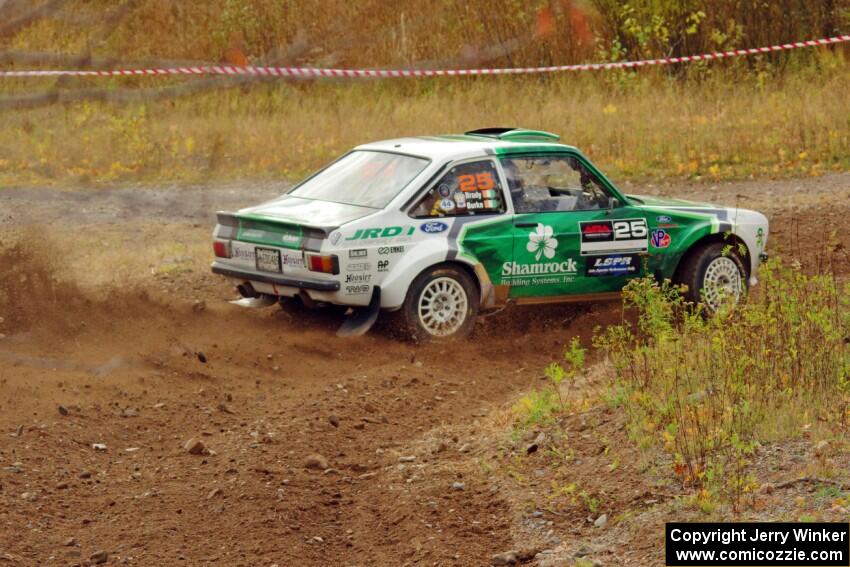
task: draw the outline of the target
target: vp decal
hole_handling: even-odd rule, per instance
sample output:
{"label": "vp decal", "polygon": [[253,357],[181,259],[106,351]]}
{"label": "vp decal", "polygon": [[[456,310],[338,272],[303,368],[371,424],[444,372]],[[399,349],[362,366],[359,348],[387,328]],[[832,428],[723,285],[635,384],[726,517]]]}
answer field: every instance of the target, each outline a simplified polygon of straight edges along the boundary
{"label": "vp decal", "polygon": [[652,231],[651,238],[651,242],[653,247],[658,248],[666,248],[670,245],[671,241],[671,237],[665,230],[661,229],[657,229]]}
{"label": "vp decal", "polygon": [[646,220],[642,218],[635,219],[586,221],[580,222],[581,242],[580,255],[590,255],[620,253],[645,252],[649,249],[647,241],[648,231]]}

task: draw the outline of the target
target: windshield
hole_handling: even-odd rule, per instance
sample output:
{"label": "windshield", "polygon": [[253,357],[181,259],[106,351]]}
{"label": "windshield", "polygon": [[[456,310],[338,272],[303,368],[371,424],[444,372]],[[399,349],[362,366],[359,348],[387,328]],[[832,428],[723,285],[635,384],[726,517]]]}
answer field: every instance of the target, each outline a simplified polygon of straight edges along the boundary
{"label": "windshield", "polygon": [[372,151],[353,151],[330,165],[297,187],[291,194],[299,197],[374,208],[383,208],[428,165],[427,159],[397,154]]}

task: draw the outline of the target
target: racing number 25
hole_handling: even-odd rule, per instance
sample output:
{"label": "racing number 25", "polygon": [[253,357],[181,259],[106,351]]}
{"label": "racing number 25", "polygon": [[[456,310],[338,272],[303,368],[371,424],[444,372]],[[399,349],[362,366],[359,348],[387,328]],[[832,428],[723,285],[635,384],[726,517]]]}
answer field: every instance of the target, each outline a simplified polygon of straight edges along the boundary
{"label": "racing number 25", "polygon": [[633,220],[614,221],[613,226],[615,239],[620,240],[639,239],[647,237],[647,228],[645,219],[635,219]]}
{"label": "racing number 25", "polygon": [[468,174],[458,176],[459,189],[464,192],[481,191],[489,190],[494,188],[494,181],[491,172],[482,172],[474,175]]}

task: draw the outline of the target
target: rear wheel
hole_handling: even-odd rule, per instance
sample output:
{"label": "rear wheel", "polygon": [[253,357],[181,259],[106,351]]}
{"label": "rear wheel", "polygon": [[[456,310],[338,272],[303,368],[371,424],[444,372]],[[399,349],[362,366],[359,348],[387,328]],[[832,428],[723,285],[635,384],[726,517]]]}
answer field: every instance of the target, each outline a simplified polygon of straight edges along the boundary
{"label": "rear wheel", "polygon": [[323,313],[337,315],[343,315],[349,310],[347,306],[331,304],[332,303],[316,303],[308,307],[299,295],[292,297],[280,297],[278,302],[282,311],[288,315],[295,317],[300,317],[312,313]]}
{"label": "rear wheel", "polygon": [[279,297],[278,303],[282,311],[288,315],[293,316],[301,316],[306,310],[306,308],[299,297],[295,296],[296,297]]}
{"label": "rear wheel", "polygon": [[423,340],[464,336],[471,332],[478,311],[479,295],[477,287],[470,276],[462,269],[451,266],[435,266],[425,271],[416,278],[409,288],[402,310],[405,325],[414,339]]}
{"label": "rear wheel", "polygon": [[687,285],[686,298],[693,303],[702,303],[711,313],[738,304],[746,293],[747,289],[746,269],[742,260],[735,251],[729,249],[729,245],[722,243],[713,243],[694,250],[685,260],[680,272],[679,283]]}

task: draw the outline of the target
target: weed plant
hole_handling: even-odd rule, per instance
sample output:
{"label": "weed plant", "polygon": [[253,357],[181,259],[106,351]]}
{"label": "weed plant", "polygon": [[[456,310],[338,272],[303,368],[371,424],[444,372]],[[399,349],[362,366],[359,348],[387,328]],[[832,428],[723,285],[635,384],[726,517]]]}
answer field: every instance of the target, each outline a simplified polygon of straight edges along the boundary
{"label": "weed plant", "polygon": [[697,501],[708,511],[718,502],[726,502],[740,510],[757,486],[750,466],[762,443],[798,438],[814,420],[842,428],[847,425],[850,396],[850,284],[837,281],[832,275],[809,275],[773,259],[760,269],[760,284],[745,303],[709,318],[685,305],[680,292],[669,284],[647,279],[634,280],[625,288],[624,305],[637,313],[636,322],[611,326],[594,339],[613,364],[609,401],[628,412],[630,437],[641,446],[661,446],[673,456],[675,470],[684,485],[697,489]]}

